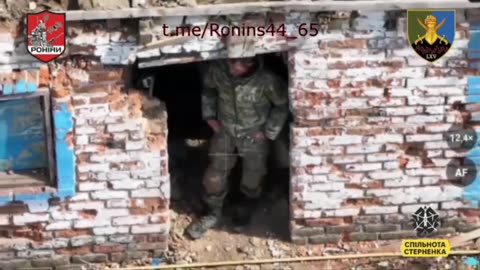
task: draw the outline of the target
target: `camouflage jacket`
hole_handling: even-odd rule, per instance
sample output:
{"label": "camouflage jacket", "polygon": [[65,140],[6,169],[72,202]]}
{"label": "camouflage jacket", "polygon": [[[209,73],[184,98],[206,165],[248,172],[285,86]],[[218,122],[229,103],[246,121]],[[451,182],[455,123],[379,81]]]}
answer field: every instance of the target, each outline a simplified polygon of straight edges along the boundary
{"label": "camouflage jacket", "polygon": [[256,70],[251,76],[244,78],[235,78],[228,72],[228,68],[225,62],[220,63],[210,67],[204,79],[204,88],[202,94],[202,113],[205,120],[214,118],[218,120],[230,135],[236,137],[243,137],[252,135],[254,132],[263,131],[268,139],[274,140],[280,132],[288,116],[288,98],[287,87],[280,78],[277,77],[272,73],[264,69],[261,62]]}

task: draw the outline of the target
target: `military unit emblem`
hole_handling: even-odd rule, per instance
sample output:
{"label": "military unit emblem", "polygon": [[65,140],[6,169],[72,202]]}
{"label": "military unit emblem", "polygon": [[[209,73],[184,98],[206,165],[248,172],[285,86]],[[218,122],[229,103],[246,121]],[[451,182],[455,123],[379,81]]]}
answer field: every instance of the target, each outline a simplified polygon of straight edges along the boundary
{"label": "military unit emblem", "polygon": [[408,17],[407,21],[408,25],[408,38],[411,46],[420,57],[432,63],[442,58],[452,47],[454,41],[456,29],[456,11],[454,10],[443,11],[425,10],[413,10],[408,12]]}
{"label": "military unit emblem", "polygon": [[65,17],[65,13],[56,13],[49,11],[44,11],[39,13],[28,14],[27,17],[28,44],[27,48],[29,53],[42,62],[49,62],[60,56],[65,50],[66,38]]}

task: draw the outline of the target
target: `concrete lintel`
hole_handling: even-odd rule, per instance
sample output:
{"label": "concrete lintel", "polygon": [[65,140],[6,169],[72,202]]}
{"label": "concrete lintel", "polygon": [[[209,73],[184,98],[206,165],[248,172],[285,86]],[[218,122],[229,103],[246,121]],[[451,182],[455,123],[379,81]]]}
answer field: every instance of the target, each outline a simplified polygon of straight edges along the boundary
{"label": "concrete lintel", "polygon": [[280,13],[300,11],[308,12],[329,11],[373,10],[395,10],[418,9],[457,9],[480,8],[480,3],[472,3],[467,0],[426,0],[422,1],[414,0],[404,0],[400,1],[388,0],[371,0],[349,1],[322,0],[320,1],[286,1],[264,2],[253,2],[226,4],[201,5],[190,7],[182,7],[170,8],[160,7],[138,8],[132,8],[117,10],[84,10],[66,11],[66,21],[98,20],[105,19],[140,18],[177,16],[216,15],[242,14],[247,13],[276,12]]}

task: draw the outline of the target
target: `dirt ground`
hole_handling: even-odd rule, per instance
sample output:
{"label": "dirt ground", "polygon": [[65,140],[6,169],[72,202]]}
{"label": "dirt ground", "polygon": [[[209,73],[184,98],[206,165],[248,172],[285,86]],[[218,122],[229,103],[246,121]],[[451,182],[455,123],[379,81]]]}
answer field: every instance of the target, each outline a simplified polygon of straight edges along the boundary
{"label": "dirt ground", "polygon": [[[186,148],[178,147],[173,144],[169,152],[172,153],[170,168],[172,181],[172,214],[169,250],[160,258],[138,262],[136,266],[159,265],[172,265],[172,269],[176,269],[174,265],[232,261],[244,261],[279,258],[280,259],[301,257],[366,253],[365,250],[373,247],[377,248],[376,252],[382,252],[380,245],[387,244],[378,242],[346,243],[326,245],[313,245],[305,246],[292,244],[288,238],[289,234],[288,181],[288,171],[277,170],[277,174],[268,176],[264,195],[259,206],[253,213],[252,225],[242,231],[236,231],[230,221],[230,209],[235,203],[235,186],[241,167],[236,167],[232,173],[232,195],[228,197],[224,211],[224,225],[210,231],[202,238],[197,240],[191,240],[184,235],[184,230],[192,220],[198,217],[202,210],[201,195],[201,179],[205,168],[208,162],[205,145],[200,142],[190,142],[194,147]],[[181,268],[186,269],[256,270],[308,270],[312,269],[331,270],[405,270],[438,270],[443,269],[462,270],[475,269],[463,263],[466,257],[454,257],[434,259],[378,258],[371,258],[348,260],[322,261],[314,261],[299,263],[282,263],[250,265],[245,264],[205,268]]]}

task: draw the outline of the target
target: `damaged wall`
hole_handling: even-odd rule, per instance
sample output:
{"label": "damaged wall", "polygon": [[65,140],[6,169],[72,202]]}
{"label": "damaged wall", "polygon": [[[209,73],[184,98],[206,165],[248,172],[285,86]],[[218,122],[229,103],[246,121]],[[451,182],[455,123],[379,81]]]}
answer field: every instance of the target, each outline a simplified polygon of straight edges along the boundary
{"label": "damaged wall", "polygon": [[146,97],[141,92],[125,89],[126,66],[119,65],[124,59],[118,56],[110,58],[111,46],[126,47],[136,40],[120,22],[107,23],[103,21],[69,26],[68,51],[64,58],[48,66],[43,66],[26,54],[25,44],[13,42],[16,25],[5,25],[0,34],[1,40],[0,68],[2,80],[2,89],[13,89],[8,92],[2,92],[3,97],[25,93],[20,86],[16,68],[33,75],[27,79],[35,84],[35,91],[48,91],[52,99],[52,107],[57,179],[55,185],[35,188],[29,187],[0,190],[0,259],[0,270],[15,267],[66,265],[88,262],[121,261],[156,256],[165,250],[169,228],[169,201],[170,193],[166,144],[167,129],[165,107],[160,101]]}
{"label": "damaged wall", "polygon": [[[479,10],[458,11],[456,40],[449,54],[432,65],[419,57],[409,45],[406,36],[405,12],[395,31],[384,28],[395,14],[379,12],[367,12],[359,18],[348,36],[337,29],[318,37],[321,42],[319,48],[293,51],[290,56],[291,74],[291,99],[295,122],[292,126],[291,179],[292,238],[299,243],[321,243],[351,240],[356,241],[415,237],[410,216],[422,205],[431,206],[441,217],[440,234],[447,234],[479,227],[478,212],[478,197],[473,200],[466,196],[465,189],[446,182],[446,167],[453,157],[462,156],[448,147],[443,135],[454,123],[464,123],[464,114],[455,104],[478,102],[468,97],[479,88],[470,84],[480,73],[477,58],[473,54],[480,44],[476,43]],[[480,185],[478,180],[472,186]]]}

